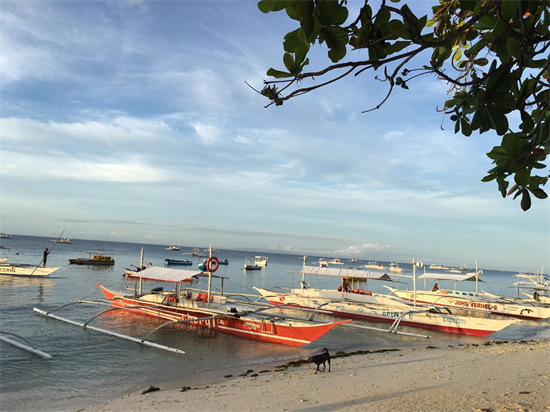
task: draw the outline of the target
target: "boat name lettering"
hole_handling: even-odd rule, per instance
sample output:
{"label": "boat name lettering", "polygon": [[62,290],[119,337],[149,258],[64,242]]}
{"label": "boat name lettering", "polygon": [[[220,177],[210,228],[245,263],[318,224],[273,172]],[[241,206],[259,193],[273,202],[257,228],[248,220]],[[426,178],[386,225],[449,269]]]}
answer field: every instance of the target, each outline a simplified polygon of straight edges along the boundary
{"label": "boat name lettering", "polygon": [[388,311],[384,310],[382,313],[383,316],[386,317],[394,317],[396,318],[402,315],[403,313],[404,312],[400,312]]}
{"label": "boat name lettering", "polygon": [[0,272],[5,273],[15,273],[15,267],[11,266],[12,267],[4,267],[0,268]]}
{"label": "boat name lettering", "polygon": [[460,319],[452,317],[444,316],[443,318],[443,322],[459,324],[465,324],[466,322],[466,320],[464,319]]}
{"label": "boat name lettering", "polygon": [[490,303],[472,302],[468,301],[454,300],[454,305],[462,307],[469,307],[477,309],[494,310],[498,309],[497,308],[495,304],[494,306]]}

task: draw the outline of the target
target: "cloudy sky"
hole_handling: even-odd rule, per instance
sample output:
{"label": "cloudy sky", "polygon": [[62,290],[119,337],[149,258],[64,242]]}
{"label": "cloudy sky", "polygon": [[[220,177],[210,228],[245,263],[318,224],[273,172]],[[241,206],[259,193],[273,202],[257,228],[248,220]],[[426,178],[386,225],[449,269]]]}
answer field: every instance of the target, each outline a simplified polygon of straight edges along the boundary
{"label": "cloudy sky", "polygon": [[[492,166],[485,154],[501,140],[493,133],[467,138],[453,133],[454,125],[437,110],[446,100],[447,85],[433,77],[418,78],[407,91],[397,90],[390,101],[375,112],[361,113],[379,104],[388,89],[369,72],[284,103],[282,107],[263,108],[268,102],[245,84],[260,88],[269,67],[282,69],[282,37],[296,26],[281,13],[262,14],[253,0],[151,1],[1,0],[1,188],[0,231],[9,233],[44,236],[66,235],[73,238],[226,248],[408,262],[414,257],[427,263],[464,264],[500,269],[534,271],[549,267],[549,201],[535,201],[530,211],[522,212],[517,201],[502,198],[493,183],[479,181]],[[320,59],[308,68],[313,71],[328,62],[318,46],[311,55]],[[414,2],[417,8],[432,2]]]}

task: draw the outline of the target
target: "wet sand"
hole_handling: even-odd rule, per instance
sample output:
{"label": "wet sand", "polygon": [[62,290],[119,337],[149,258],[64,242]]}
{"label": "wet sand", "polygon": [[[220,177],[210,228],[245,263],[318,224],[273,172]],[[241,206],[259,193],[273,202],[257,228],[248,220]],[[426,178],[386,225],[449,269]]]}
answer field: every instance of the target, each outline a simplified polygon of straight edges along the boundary
{"label": "wet sand", "polygon": [[315,374],[315,364],[299,362],[279,366],[265,370],[244,371],[239,375],[221,376],[210,383],[184,388],[177,383],[152,385],[159,390],[142,394],[147,388],[102,404],[89,406],[85,411],[98,412],[130,411],[135,412],[177,410],[210,411],[419,411],[425,412],[466,411],[550,411],[550,341],[494,342],[480,346],[428,347],[347,354],[333,353],[331,370]]}

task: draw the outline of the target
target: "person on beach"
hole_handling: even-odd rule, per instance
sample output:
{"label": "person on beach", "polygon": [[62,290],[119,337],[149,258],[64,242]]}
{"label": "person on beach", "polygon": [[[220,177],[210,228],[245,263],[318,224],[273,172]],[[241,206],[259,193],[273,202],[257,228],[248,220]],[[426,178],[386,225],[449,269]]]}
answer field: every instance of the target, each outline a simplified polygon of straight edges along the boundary
{"label": "person on beach", "polygon": [[47,247],[44,251],[43,256],[43,268],[45,268],[46,267],[47,257],[49,253],[49,251]]}

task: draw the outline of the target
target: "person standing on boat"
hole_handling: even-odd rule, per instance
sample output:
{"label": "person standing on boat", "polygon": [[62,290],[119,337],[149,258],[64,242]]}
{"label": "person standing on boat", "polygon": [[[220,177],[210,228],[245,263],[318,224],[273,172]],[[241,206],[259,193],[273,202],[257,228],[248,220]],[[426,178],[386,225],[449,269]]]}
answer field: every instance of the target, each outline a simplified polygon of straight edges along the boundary
{"label": "person standing on boat", "polygon": [[49,253],[49,251],[47,247],[44,251],[43,256],[43,268],[45,268],[46,267],[47,257]]}

